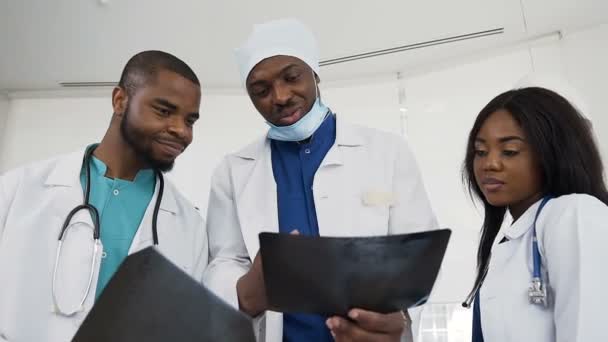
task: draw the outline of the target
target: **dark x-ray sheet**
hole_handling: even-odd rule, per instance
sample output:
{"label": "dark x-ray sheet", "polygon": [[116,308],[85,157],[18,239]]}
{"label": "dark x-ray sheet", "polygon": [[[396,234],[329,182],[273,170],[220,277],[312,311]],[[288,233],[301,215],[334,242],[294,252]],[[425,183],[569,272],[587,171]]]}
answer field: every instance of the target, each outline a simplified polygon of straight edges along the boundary
{"label": "dark x-ray sheet", "polygon": [[74,341],[101,342],[144,341],[148,342],[165,341],[203,341],[254,342],[253,326],[250,319],[224,302],[199,283],[157,252],[154,248],[150,247],[128,257],[111,280],[74,337]]}
{"label": "dark x-ray sheet", "polygon": [[274,311],[298,313],[314,313],[326,315],[346,315],[349,309],[358,308],[384,313],[399,311],[425,303],[431,292],[442,262],[451,233],[449,228],[410,234],[372,237],[351,237],[347,238],[325,237],[315,237],[270,233],[261,233],[259,237],[266,292],[270,308]]}

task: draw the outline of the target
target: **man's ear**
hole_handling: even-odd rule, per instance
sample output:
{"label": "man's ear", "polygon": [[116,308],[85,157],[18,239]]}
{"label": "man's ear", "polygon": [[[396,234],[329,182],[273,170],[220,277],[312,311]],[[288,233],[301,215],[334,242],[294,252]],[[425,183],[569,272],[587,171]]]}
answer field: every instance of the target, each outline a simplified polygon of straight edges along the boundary
{"label": "man's ear", "polygon": [[125,113],[127,105],[128,99],[128,95],[125,89],[117,85],[113,90],[112,95],[112,104],[114,112],[117,116],[121,116]]}

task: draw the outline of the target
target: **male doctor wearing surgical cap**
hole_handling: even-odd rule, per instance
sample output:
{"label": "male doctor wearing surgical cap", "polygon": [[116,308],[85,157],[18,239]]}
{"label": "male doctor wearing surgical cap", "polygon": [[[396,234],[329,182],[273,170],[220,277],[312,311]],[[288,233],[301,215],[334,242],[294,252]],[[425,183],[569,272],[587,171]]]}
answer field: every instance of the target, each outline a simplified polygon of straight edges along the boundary
{"label": "male doctor wearing surgical cap", "polygon": [[258,234],[264,230],[288,234],[296,230],[301,234],[311,236],[369,236],[408,233],[437,227],[413,154],[407,143],[399,136],[347,123],[344,117],[333,112],[322,100],[318,85],[320,81],[319,54],[314,36],[308,28],[296,20],[286,19],[257,25],[247,40],[236,52],[242,82],[254,106],[270,128],[264,135],[239,151],[226,156],[217,168],[212,178],[207,222],[211,261],[205,276],[205,284],[223,298],[254,318],[258,338],[262,341],[397,341],[411,337],[412,326],[417,327],[419,310],[382,314],[354,308],[349,313],[349,318],[290,313],[283,314],[268,311],[259,250]]}

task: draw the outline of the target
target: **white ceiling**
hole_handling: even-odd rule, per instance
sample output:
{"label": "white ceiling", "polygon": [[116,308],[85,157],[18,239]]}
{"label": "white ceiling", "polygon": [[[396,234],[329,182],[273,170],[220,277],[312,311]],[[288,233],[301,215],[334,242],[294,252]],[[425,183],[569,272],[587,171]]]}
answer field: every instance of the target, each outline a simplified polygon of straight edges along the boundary
{"label": "white ceiling", "polygon": [[198,74],[205,88],[239,88],[238,78],[232,52],[246,36],[252,25],[266,20],[284,17],[296,17],[308,24],[316,34],[320,44],[322,60],[503,27],[505,34],[416,50],[324,67],[320,75],[324,81],[349,80],[376,74],[406,70],[447,60],[452,58],[506,45],[534,36],[561,29],[572,29],[608,22],[608,0],[391,0],[313,0],[299,1],[277,0],[190,0],[2,0],[0,4],[0,25],[5,25],[0,31],[0,90],[8,91],[15,90],[56,89],[59,82],[103,82],[116,81],[126,60],[136,52],[147,49],[158,49],[171,52],[189,63]]}

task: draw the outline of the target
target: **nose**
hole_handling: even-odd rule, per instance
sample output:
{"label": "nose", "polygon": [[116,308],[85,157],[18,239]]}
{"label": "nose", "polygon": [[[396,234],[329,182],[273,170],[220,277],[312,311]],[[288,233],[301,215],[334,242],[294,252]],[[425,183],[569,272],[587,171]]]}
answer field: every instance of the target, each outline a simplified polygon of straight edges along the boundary
{"label": "nose", "polygon": [[487,171],[496,171],[501,170],[503,165],[499,153],[497,152],[490,151],[484,161],[484,170]]}
{"label": "nose", "polygon": [[168,124],[167,131],[172,135],[176,137],[185,142],[187,142],[189,137],[191,133],[191,128],[187,125],[183,116],[179,115],[174,115],[169,121],[168,119]]}
{"label": "nose", "polygon": [[292,96],[292,93],[290,89],[286,86],[282,84],[277,84],[273,86],[272,94],[273,96],[273,103],[278,106],[283,106],[289,103]]}

